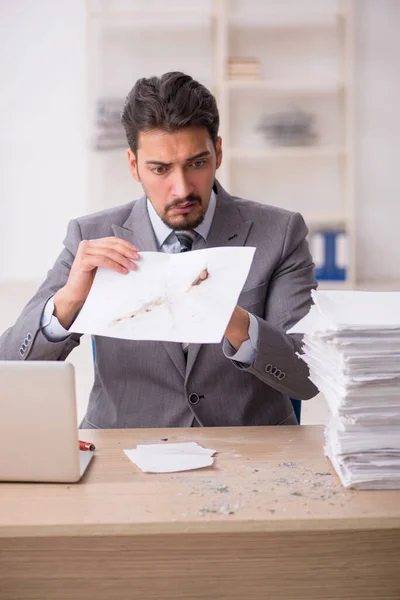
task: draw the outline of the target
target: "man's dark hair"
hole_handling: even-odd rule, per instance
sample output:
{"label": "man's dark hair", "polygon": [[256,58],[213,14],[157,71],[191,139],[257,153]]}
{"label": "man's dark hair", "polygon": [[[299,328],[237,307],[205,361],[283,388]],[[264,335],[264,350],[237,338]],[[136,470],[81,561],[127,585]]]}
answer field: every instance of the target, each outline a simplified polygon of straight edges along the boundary
{"label": "man's dark hair", "polygon": [[141,78],[135,84],[126,99],[121,117],[130,149],[136,154],[137,152],[139,133],[155,129],[159,129],[167,132],[174,132],[183,128],[197,126],[206,128],[215,147],[218,134],[219,124],[219,114],[215,98],[208,89],[190,76],[180,72],[169,72],[159,77]]}

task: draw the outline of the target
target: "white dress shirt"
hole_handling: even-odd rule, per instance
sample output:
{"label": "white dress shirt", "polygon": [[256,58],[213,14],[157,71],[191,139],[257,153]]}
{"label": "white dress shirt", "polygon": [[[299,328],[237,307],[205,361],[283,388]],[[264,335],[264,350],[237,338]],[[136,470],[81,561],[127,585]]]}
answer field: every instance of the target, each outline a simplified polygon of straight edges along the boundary
{"label": "white dress shirt", "polygon": [[[250,339],[243,342],[237,352],[225,337],[223,343],[223,351],[226,357],[247,368],[252,365],[255,359],[258,346],[258,340],[259,334],[258,327],[258,323],[253,314],[249,313],[250,320],[249,329],[249,335]],[[160,251],[168,253],[179,253],[182,248],[173,230],[165,224],[156,212],[149,200],[147,200],[147,207],[150,219],[158,245]],[[62,326],[54,315],[54,296],[47,301],[42,315],[41,322],[41,327],[45,336],[49,341],[58,342],[67,338],[71,334],[66,330]],[[210,230],[214,215],[217,201],[216,194],[212,191],[208,208],[201,224],[194,230],[206,241]]]}

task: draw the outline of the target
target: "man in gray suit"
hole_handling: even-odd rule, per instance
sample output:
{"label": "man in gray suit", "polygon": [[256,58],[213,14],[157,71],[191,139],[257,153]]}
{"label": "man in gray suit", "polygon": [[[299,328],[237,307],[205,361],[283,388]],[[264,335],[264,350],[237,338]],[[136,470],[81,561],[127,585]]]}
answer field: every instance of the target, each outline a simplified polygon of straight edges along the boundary
{"label": "man in gray suit", "polygon": [[80,335],[67,332],[88,295],[98,266],[107,267],[123,274],[140,267],[140,251],[177,252],[217,246],[255,246],[256,250],[251,269],[221,343],[207,345],[133,341],[95,336],[95,380],[82,428],[265,425],[296,424],[290,397],[309,399],[318,392],[310,381],[306,364],[296,356],[301,346],[301,339],[286,334],[287,329],[307,313],[311,303],[311,289],[316,287],[312,262],[306,241],[307,229],[300,214],[230,196],[214,178],[222,159],[222,141],[218,135],[219,117],[215,99],[207,89],[187,75],[173,71],[159,78],[139,79],[127,97],[122,118],[129,146],[128,161],[133,177],[141,183],[145,195],[137,201],[71,221],[62,251],[41,287],[25,308],[17,322],[0,337],[0,360],[64,360],[79,342]]}

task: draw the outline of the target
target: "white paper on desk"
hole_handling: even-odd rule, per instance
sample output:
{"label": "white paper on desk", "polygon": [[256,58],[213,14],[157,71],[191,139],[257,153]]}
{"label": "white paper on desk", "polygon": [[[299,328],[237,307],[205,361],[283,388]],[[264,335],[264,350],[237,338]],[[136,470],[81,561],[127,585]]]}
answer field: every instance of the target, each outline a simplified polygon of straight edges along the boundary
{"label": "white paper on desk", "polygon": [[[156,252],[142,252],[137,263],[138,269],[125,275],[103,268],[98,269],[89,295],[80,313],[70,329],[71,332],[94,334],[125,339],[169,341],[185,343],[220,343],[248,274],[255,251],[254,247],[220,247],[175,254]],[[192,285],[206,268],[209,276],[198,285]]]}
{"label": "white paper on desk", "polygon": [[210,449],[204,448],[193,442],[180,443],[145,445],[139,445],[134,449],[123,449],[128,458],[144,472],[155,473],[165,473],[192,470],[206,467],[212,465],[214,461],[213,456],[216,452]]}

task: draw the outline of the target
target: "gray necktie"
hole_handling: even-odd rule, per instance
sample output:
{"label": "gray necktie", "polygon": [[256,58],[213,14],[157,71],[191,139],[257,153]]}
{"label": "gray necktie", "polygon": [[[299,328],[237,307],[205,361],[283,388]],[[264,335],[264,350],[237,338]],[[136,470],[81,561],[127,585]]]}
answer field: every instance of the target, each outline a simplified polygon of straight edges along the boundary
{"label": "gray necktie", "polygon": [[[180,253],[187,252],[191,250],[194,241],[197,235],[194,230],[186,230],[182,231],[176,231],[175,234],[181,246]],[[185,360],[187,357],[188,347],[188,343],[182,343],[182,348],[185,355]]]}
{"label": "gray necktie", "polygon": [[194,230],[186,230],[182,231],[176,231],[175,234],[179,241],[181,246],[180,252],[186,252],[191,250],[193,243],[196,238],[197,234]]}

